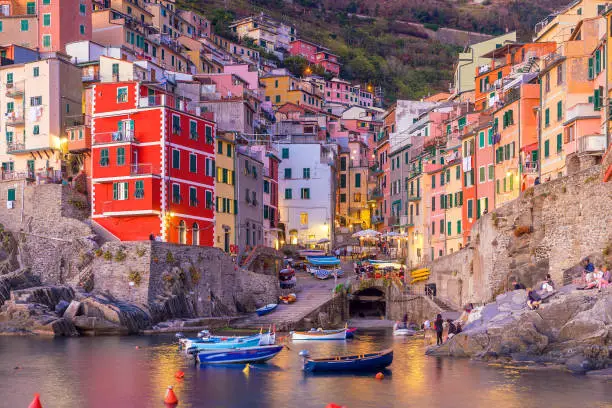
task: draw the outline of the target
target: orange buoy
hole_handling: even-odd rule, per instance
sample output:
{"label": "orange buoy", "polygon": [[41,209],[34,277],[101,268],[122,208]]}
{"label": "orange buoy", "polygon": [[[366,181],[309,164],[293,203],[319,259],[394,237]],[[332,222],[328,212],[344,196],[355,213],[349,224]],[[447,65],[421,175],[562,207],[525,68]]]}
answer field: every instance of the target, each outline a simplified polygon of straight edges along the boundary
{"label": "orange buoy", "polygon": [[135,346],[135,349],[139,349],[139,346]]}
{"label": "orange buoy", "polygon": [[381,372],[380,372],[376,374],[375,378],[379,380],[385,379],[384,378],[384,374]]}
{"label": "orange buoy", "polygon": [[175,378],[179,379],[183,379],[185,375],[186,374],[182,371],[177,371],[175,374]]}
{"label": "orange buoy", "polygon": [[165,395],[164,402],[166,404],[173,405],[177,405],[178,403],[178,399],[175,394],[172,386],[168,386],[168,388]]}
{"label": "orange buoy", "polygon": [[35,395],[34,393],[34,398],[28,407],[29,408],[42,408],[42,406],[40,400],[40,396],[37,392]]}
{"label": "orange buoy", "polygon": [[334,403],[330,403],[325,407],[328,408],[343,408],[343,407]]}

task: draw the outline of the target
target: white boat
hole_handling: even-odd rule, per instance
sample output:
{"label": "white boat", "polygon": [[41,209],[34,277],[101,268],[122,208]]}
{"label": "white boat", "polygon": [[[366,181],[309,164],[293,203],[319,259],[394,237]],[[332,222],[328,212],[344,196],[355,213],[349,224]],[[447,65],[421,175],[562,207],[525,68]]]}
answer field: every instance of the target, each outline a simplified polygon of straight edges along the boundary
{"label": "white boat", "polygon": [[296,331],[290,332],[292,340],[345,340],[346,336],[347,328],[335,330],[323,330],[319,329],[317,330],[313,329],[309,331]]}
{"label": "white boat", "polygon": [[393,333],[394,336],[411,336],[415,335],[418,331],[408,328],[404,328],[406,327],[401,328],[394,326]]}

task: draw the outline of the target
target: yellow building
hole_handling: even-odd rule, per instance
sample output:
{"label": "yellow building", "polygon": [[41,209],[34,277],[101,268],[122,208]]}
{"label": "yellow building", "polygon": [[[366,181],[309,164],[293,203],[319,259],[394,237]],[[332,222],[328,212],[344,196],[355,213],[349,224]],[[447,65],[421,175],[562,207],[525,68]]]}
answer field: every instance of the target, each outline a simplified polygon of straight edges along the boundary
{"label": "yellow building", "polygon": [[216,199],[215,230],[215,247],[219,248],[228,253],[233,250],[236,240],[236,216],[238,209],[235,191],[235,136],[233,132],[228,132],[224,133],[219,131],[216,138],[216,172],[215,195]]}
{"label": "yellow building", "polygon": [[411,267],[419,265],[423,262],[424,253],[424,244],[426,237],[427,228],[426,227],[428,218],[427,207],[424,203],[425,185],[426,177],[424,177],[422,172],[423,166],[422,162],[423,158],[419,156],[418,158],[411,160],[408,178],[408,186],[407,199],[409,207],[409,212],[407,227],[407,258],[406,263]]}
{"label": "yellow building", "polygon": [[446,229],[446,247],[445,254],[449,254],[461,249],[463,245],[462,209],[463,199],[461,168],[462,163],[458,151],[458,147],[447,154],[447,164],[445,169],[446,181],[446,185],[445,194],[442,200],[442,207],[445,211]]}
{"label": "yellow building", "polygon": [[337,189],[337,212],[340,225],[344,227],[359,227],[359,229],[369,229],[371,226],[370,210],[367,202],[368,196],[368,181],[369,169],[367,155],[367,145],[358,139],[349,142],[348,149],[339,152],[338,180]]}
{"label": "yellow building", "polygon": [[323,101],[318,92],[314,92],[311,86],[304,86],[299,79],[297,79],[288,73],[284,73],[276,74],[272,73],[260,78],[260,82],[265,86],[265,100],[270,102],[274,105],[279,106],[287,103],[291,103],[302,106],[302,105],[317,109],[323,109]]}
{"label": "yellow building", "polygon": [[82,92],[81,69],[75,66],[61,53],[49,58],[21,64],[8,65],[0,67],[0,104],[2,111],[0,118],[0,128],[5,131],[5,137],[0,139],[0,162],[5,173],[27,173],[29,178],[50,177],[60,177],[62,166],[62,154],[68,146],[62,144],[62,139],[66,134],[66,128],[76,118],[82,118]]}
{"label": "yellow building", "polygon": [[550,15],[536,25],[535,30],[534,42],[556,42],[560,44],[569,40],[573,33],[575,27],[581,20],[598,16],[605,10],[610,1],[600,0],[581,0],[570,2],[568,1],[568,5],[562,10],[556,13]]}

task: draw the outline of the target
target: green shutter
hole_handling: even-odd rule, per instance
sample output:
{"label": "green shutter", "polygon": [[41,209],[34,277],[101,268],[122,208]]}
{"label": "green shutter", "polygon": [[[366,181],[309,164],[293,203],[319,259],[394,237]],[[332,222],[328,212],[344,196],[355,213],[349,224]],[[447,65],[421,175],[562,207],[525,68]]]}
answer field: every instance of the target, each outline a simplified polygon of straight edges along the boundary
{"label": "green shutter", "polygon": [[117,150],[117,165],[124,165],[125,163],[125,148],[121,147],[120,146]]}
{"label": "green shutter", "polygon": [[113,200],[118,200],[118,183],[113,183]]}
{"label": "green shutter", "polygon": [[361,186],[361,175],[362,174],[358,173],[356,174],[355,175],[355,187],[358,188]]}
{"label": "green shutter", "polygon": [[562,134],[558,134],[557,137],[557,151],[558,153],[562,151],[563,143]]}
{"label": "green shutter", "polygon": [[546,127],[549,126],[550,120],[550,112],[548,107],[545,111],[545,125]]}
{"label": "green shutter", "polygon": [[595,88],[594,93],[593,101],[594,105],[594,110],[599,110],[601,109],[600,102],[600,92],[599,88]]}
{"label": "green shutter", "polygon": [[452,223],[453,222],[449,221],[447,223],[447,235],[450,236],[452,235]]}
{"label": "green shutter", "polygon": [[193,154],[190,154],[190,172],[197,172],[197,156]]}
{"label": "green shutter", "polygon": [[9,189],[8,190],[8,195],[7,200],[10,201],[15,201],[16,199],[16,190],[15,188],[11,188]]}
{"label": "green shutter", "polygon": [[563,115],[562,110],[562,101],[558,101],[557,106],[557,119],[560,120],[561,120]]}
{"label": "green shutter", "polygon": [[549,157],[550,152],[549,151],[549,140],[546,140],[544,144],[544,157]]}
{"label": "green shutter", "polygon": [[594,62],[593,58],[589,58],[588,61],[588,77],[589,79],[593,79],[594,77]]}
{"label": "green shutter", "polygon": [[473,200],[468,200],[467,207],[467,216],[469,219],[473,218]]}
{"label": "green shutter", "polygon": [[[481,206],[479,198],[476,202],[477,202],[477,219],[479,219],[481,214]],[[499,182],[498,184],[498,190],[499,188]],[[498,192],[499,194],[499,191]]]}
{"label": "green shutter", "polygon": [[462,232],[461,224],[461,220],[458,220],[457,223],[457,234],[461,234]]}

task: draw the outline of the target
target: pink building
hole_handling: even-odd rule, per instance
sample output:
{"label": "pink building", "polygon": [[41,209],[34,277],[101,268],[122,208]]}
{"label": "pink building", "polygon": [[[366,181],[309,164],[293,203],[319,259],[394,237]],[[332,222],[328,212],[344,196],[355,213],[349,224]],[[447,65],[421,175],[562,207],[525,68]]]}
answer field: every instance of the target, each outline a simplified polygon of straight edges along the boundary
{"label": "pink building", "polygon": [[334,78],[327,82],[326,80],[324,98],[326,103],[339,103],[344,105],[353,106],[371,107],[374,106],[374,99],[372,93],[361,89],[360,85],[354,86],[349,82],[338,78]]}
{"label": "pink building", "polygon": [[325,70],[335,75],[340,75],[340,64],[336,55],[329,52],[329,50],[317,44],[302,39],[298,39],[291,42],[289,53],[292,55],[300,55],[306,58],[310,63],[323,66]]}
{"label": "pink building", "polygon": [[247,64],[232,64],[224,67],[224,72],[236,75],[248,83],[248,89],[255,90],[259,89],[259,76],[258,72],[256,68],[252,68]]}
{"label": "pink building", "polygon": [[430,249],[429,258],[433,260],[445,255],[445,211],[442,204],[442,197],[446,194],[445,185],[440,182],[444,171],[444,165],[440,163],[441,154],[428,160],[424,167],[426,189],[429,193],[424,196],[431,201],[424,204],[428,209],[428,235],[427,233],[428,240],[427,245]]}
{"label": "pink building", "polygon": [[60,1],[30,0],[0,0],[0,44],[18,43],[23,46],[45,52],[60,51],[65,52],[65,47],[67,43],[92,39],[92,0],[64,0]]}

